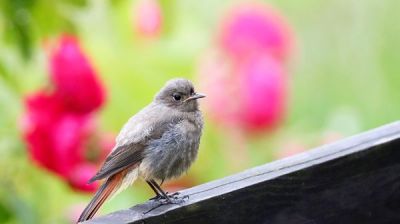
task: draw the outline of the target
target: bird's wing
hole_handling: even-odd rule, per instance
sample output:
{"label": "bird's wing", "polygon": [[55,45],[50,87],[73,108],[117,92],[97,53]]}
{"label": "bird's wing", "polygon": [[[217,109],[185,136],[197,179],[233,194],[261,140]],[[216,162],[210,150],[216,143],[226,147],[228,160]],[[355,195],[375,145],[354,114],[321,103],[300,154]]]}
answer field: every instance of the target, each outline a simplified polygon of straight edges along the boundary
{"label": "bird's wing", "polygon": [[[101,168],[94,177],[89,180],[89,183],[98,180],[109,177],[130,166],[134,166],[141,162],[144,157],[144,150],[150,140],[161,138],[162,134],[170,127],[171,123],[175,123],[179,120],[169,119],[163,120],[164,114],[160,113],[160,108],[155,108],[152,104],[149,107],[145,108],[129,120],[124,126],[117,138],[117,143],[113,150],[109,155]],[[157,128],[153,127],[157,126]]]}
{"label": "bird's wing", "polygon": [[106,178],[113,175],[130,166],[134,166],[143,159],[143,150],[145,145],[138,143],[132,143],[132,144],[120,146],[114,149],[108,156],[106,160],[99,171],[89,181],[89,183]]}

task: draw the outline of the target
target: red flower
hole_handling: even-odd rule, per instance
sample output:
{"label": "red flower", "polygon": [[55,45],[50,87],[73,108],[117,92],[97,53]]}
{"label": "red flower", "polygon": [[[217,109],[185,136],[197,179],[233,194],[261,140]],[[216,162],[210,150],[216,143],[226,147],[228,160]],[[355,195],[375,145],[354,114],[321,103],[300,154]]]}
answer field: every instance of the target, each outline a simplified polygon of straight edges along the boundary
{"label": "red flower", "polygon": [[246,3],[246,4],[239,5],[232,10],[222,24],[219,39],[220,47],[232,57],[236,58],[245,57],[249,55],[268,52],[275,57],[279,59],[286,59],[292,47],[292,32],[283,17],[275,10],[263,4]]}
{"label": "red flower", "polygon": [[23,134],[26,141],[31,158],[41,166],[60,176],[76,189],[83,191],[94,191],[97,185],[86,185],[86,183],[96,170],[96,166],[101,162],[112,147],[108,137],[103,139],[103,134],[98,132],[94,126],[94,113],[104,102],[104,90],[99,79],[78,45],[75,39],[64,35],[50,57],[50,70],[54,85],[51,92],[40,91],[28,97],[25,102],[27,110],[23,120]]}
{"label": "red flower", "polygon": [[75,189],[78,189],[82,191],[91,192],[95,191],[98,188],[99,184],[98,182],[93,182],[95,183],[88,184],[88,180],[94,176],[96,174],[97,170],[97,166],[87,163],[83,163],[78,165],[72,170],[71,169],[70,175],[68,179],[69,184]]}
{"label": "red flower", "polygon": [[[27,111],[23,121],[23,131],[27,144],[31,158],[38,164],[67,180],[69,184],[77,190],[86,191],[93,191],[97,188],[98,184],[86,185],[87,182],[97,169],[96,167],[110,151],[112,146],[108,137],[97,139],[93,121],[93,114],[75,114],[65,111],[64,105],[53,95],[49,95],[43,92],[40,92],[34,95],[30,96],[26,99]],[[97,154],[96,158],[87,154]]]}
{"label": "red flower", "polygon": [[57,47],[52,52],[50,59],[50,73],[55,86],[55,93],[60,99],[69,111],[80,113],[87,113],[99,108],[104,103],[105,97],[104,89],[100,81],[97,77],[95,71],[82,51],[76,39],[70,36],[62,36],[60,39]]}
{"label": "red flower", "polygon": [[134,25],[139,34],[146,37],[155,37],[159,35],[161,30],[162,22],[162,13],[161,8],[157,0],[139,0],[135,6],[134,15]]}
{"label": "red flower", "polygon": [[31,157],[41,165],[49,169],[56,169],[57,165],[57,162],[52,155],[53,143],[52,136],[51,136],[55,120],[57,120],[62,110],[62,105],[60,105],[53,95],[49,95],[43,92],[40,92],[36,94],[28,97],[25,102],[27,111],[23,121],[23,129],[25,138],[28,144],[29,150]]}
{"label": "red flower", "polygon": [[62,176],[67,177],[72,167],[84,160],[83,143],[85,139],[89,134],[89,122],[91,117],[86,115],[77,115],[65,113],[62,105],[54,95],[46,95],[46,93],[40,92],[38,94],[28,97],[26,101],[27,111],[24,123],[24,134],[27,141],[31,157],[42,166]]}
{"label": "red flower", "polygon": [[93,133],[94,129],[91,125],[91,120],[93,117],[87,115],[81,116],[82,115],[63,114],[55,123],[52,132],[53,147],[52,150],[54,157],[53,159],[57,161],[57,166],[54,171],[59,174],[63,175],[64,177],[68,177],[72,169],[81,163],[85,162],[86,158],[85,157],[86,144],[87,140]]}

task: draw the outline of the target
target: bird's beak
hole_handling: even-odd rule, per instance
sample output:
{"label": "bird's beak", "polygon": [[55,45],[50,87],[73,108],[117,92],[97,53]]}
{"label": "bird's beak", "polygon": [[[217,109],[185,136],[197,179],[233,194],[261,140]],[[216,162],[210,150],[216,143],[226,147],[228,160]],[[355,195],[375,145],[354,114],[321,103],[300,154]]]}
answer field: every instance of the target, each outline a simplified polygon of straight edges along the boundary
{"label": "bird's beak", "polygon": [[185,100],[186,101],[194,100],[197,99],[206,97],[206,95],[204,94],[199,93],[195,93],[195,94]]}

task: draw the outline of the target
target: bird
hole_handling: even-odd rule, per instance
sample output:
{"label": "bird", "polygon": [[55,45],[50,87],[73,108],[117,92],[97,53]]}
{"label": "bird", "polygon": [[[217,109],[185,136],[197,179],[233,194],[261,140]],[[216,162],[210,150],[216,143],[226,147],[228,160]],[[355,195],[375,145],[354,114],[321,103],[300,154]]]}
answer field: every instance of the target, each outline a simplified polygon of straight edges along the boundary
{"label": "bird", "polygon": [[187,171],[197,156],[203,127],[203,117],[199,107],[198,100],[206,95],[195,92],[192,82],[183,78],[176,78],[168,81],[155,96],[152,102],[129,119],[116,138],[116,143],[98,172],[90,179],[89,183],[100,180],[104,180],[92,199],[83,211],[79,218],[78,223],[91,219],[106,200],[124,190],[139,178],[145,181],[155,193],[157,198],[171,202],[171,198],[160,186],[166,180],[177,178]]}

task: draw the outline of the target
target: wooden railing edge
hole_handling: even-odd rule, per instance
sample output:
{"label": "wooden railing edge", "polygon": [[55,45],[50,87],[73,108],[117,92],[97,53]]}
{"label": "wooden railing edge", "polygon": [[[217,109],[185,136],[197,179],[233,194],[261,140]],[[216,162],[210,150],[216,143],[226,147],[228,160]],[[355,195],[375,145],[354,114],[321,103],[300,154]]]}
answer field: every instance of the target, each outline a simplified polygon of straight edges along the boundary
{"label": "wooden railing edge", "polygon": [[400,138],[400,122],[397,121],[338,141],[330,144],[324,145],[308,151],[286,158],[246,170],[229,176],[180,191],[180,194],[190,196],[183,204],[162,205],[158,207],[158,203],[154,201],[148,201],[142,204],[137,205],[131,208],[122,210],[84,222],[87,224],[112,223],[140,223],[144,220],[154,217],[162,216],[172,211],[194,205],[199,202],[206,200],[211,200],[215,197],[239,190],[258,183],[263,182],[307,168],[356,153],[373,148],[376,146],[390,142]]}

